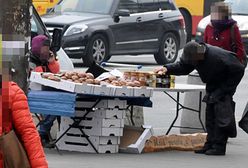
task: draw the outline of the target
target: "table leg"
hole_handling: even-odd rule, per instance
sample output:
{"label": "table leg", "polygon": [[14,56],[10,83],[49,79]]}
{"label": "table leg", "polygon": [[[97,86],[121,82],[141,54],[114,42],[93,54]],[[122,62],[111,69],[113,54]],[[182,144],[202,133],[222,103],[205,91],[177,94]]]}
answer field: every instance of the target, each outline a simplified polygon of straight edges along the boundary
{"label": "table leg", "polygon": [[37,119],[38,119],[38,124],[37,122],[36,128],[40,125],[42,121],[41,116],[40,116],[36,113],[34,113]]}
{"label": "table leg", "polygon": [[199,115],[199,120],[202,127],[204,131],[205,133],[206,131],[206,130],[202,121],[201,116],[201,111],[202,103],[201,105],[202,101],[202,92],[200,92],[199,95],[199,113],[198,117]]}
{"label": "table leg", "polygon": [[180,109],[179,110],[180,102],[179,104],[180,98],[180,94],[181,93],[177,92],[176,107],[176,115],[174,119],[166,133],[167,136],[174,125],[176,121],[177,120],[179,115],[179,111]]}
{"label": "table leg", "polygon": [[134,109],[133,105],[129,105],[126,109],[127,110],[130,112],[130,118],[132,126],[135,126],[135,123],[133,119],[133,107]]}
{"label": "table leg", "polygon": [[[191,109],[193,108],[186,107],[180,103],[180,92],[177,92],[177,97],[176,99],[169,94],[170,93],[164,92],[167,96],[168,95],[175,103],[176,101],[176,115],[174,119],[166,133],[166,135],[168,135],[172,128],[173,127],[181,128],[196,129],[203,129],[205,133],[206,131],[206,130],[201,119],[201,111],[202,103],[201,105],[202,97],[202,92],[199,92],[199,105],[197,110],[195,109]],[[198,114],[199,121],[201,125],[202,128],[196,128],[188,127],[178,126],[174,126],[175,123],[178,118],[179,114],[179,112],[181,109],[185,109],[189,110],[193,112],[197,112]]]}

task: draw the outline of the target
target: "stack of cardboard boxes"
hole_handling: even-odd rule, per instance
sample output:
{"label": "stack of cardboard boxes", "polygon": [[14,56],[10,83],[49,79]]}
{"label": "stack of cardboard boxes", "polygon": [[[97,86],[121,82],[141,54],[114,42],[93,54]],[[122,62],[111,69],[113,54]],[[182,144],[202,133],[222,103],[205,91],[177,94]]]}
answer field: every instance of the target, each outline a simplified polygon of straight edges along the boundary
{"label": "stack of cardboard boxes", "polygon": [[[83,108],[91,108],[95,101],[88,102],[86,101],[81,101],[76,103],[76,107],[78,107],[76,113],[76,117],[72,118],[62,117],[60,130],[58,133],[57,137],[61,136],[69,127],[69,126],[78,121],[81,122],[75,128],[71,128],[57,143],[57,147],[61,150],[76,151],[83,152],[96,153],[93,147],[94,146],[98,153],[118,153],[119,150],[120,138],[123,134],[124,123],[124,119],[126,111],[126,100],[115,99],[111,100],[102,100],[93,108],[89,111]],[[87,135],[92,144],[86,139]],[[84,107],[81,109],[79,108]]]}

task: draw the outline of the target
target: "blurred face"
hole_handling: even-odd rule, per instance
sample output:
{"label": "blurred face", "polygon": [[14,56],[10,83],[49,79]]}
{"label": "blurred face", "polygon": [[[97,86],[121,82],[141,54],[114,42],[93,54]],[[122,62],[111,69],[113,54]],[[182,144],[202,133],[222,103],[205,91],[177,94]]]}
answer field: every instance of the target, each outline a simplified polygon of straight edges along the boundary
{"label": "blurred face", "polygon": [[206,47],[203,45],[197,45],[199,46],[194,46],[186,48],[183,53],[184,55],[184,61],[189,64],[193,65],[197,65],[199,61],[200,61],[204,60],[205,50],[206,52]]}
{"label": "blurred face", "polygon": [[212,7],[211,8],[211,20],[224,20],[224,13],[220,12],[221,11],[217,8],[219,7],[214,6]]}
{"label": "blurred face", "polygon": [[47,61],[49,58],[50,53],[50,49],[49,46],[42,46],[40,52],[40,59],[43,61]]}
{"label": "blurred face", "polygon": [[211,9],[211,20],[224,20],[229,19],[230,11],[230,10],[228,6],[224,6],[225,5],[221,6],[212,6]]}

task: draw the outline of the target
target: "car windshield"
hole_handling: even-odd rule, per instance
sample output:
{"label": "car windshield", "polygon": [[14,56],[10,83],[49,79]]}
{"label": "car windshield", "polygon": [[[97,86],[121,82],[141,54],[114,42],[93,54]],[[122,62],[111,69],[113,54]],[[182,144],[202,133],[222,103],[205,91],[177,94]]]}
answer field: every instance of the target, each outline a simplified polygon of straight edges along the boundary
{"label": "car windshield", "polygon": [[59,12],[81,12],[92,13],[107,14],[109,13],[112,6],[112,4],[114,0],[62,0],[55,8],[55,13]]}
{"label": "car windshield", "polygon": [[230,4],[232,11],[233,14],[235,14],[248,15],[248,1],[246,0],[225,0],[225,2]]}

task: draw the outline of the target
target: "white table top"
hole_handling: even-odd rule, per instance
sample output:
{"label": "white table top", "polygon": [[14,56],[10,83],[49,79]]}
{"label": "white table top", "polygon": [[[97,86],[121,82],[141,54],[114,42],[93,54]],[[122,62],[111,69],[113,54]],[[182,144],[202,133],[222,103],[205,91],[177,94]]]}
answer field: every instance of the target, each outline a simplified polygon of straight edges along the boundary
{"label": "white table top", "polygon": [[201,85],[185,84],[175,84],[175,88],[153,88],[153,91],[156,92],[166,91],[169,92],[189,92],[204,91],[205,89],[205,85]]}

